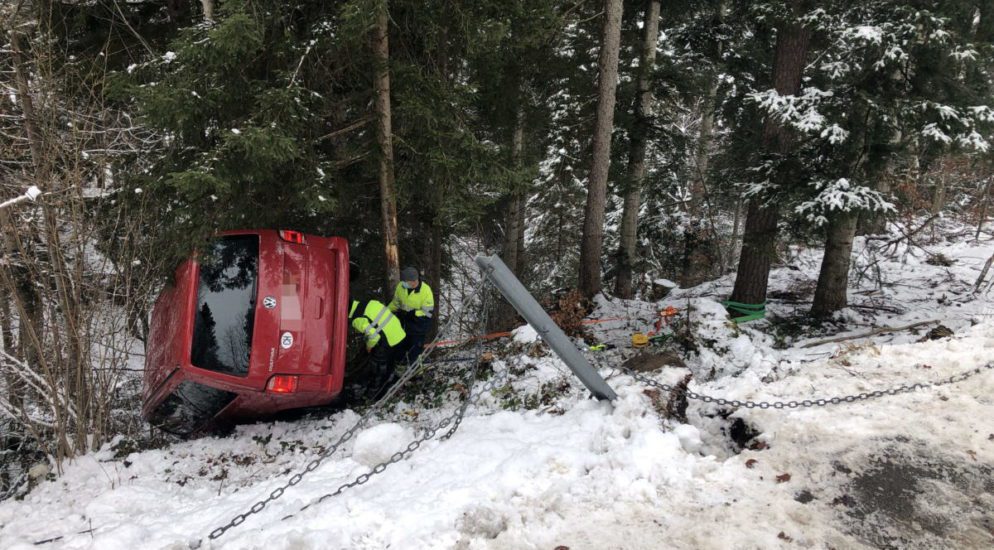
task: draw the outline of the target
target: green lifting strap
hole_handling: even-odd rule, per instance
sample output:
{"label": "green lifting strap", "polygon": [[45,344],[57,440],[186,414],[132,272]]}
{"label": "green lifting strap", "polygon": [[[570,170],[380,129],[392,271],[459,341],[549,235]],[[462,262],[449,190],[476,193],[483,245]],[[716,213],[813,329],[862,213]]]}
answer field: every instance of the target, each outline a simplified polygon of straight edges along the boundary
{"label": "green lifting strap", "polygon": [[765,316],[765,308],[766,302],[759,304],[748,304],[727,300],[720,303],[731,311],[744,315],[731,319],[736,323],[742,323],[766,317]]}

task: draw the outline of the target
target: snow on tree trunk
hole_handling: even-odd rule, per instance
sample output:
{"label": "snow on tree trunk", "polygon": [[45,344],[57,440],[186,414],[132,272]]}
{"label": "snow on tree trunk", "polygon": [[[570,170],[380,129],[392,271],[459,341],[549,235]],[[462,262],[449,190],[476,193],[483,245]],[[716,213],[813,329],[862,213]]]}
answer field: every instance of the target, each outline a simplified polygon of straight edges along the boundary
{"label": "snow on tree trunk", "polygon": [[606,192],[609,165],[618,73],[622,0],[604,0],[604,22],[598,66],[599,70],[598,101],[592,148],[592,163],[589,175],[583,232],[582,236],[579,272],[579,288],[584,295],[590,297],[601,291],[602,286],[601,271],[601,254],[604,232]]}
{"label": "snow on tree trunk", "polygon": [[827,227],[826,245],[811,313],[815,317],[826,317],[847,306],[847,295],[848,277],[853,240],[857,229],[858,214],[846,212],[833,216]]}
{"label": "snow on tree trunk", "polygon": [[[770,268],[774,255],[780,211],[775,203],[766,204],[763,197],[755,197],[749,201],[743,239],[743,245],[731,300],[751,304],[765,303]],[[780,95],[796,95],[799,91],[811,34],[799,21],[783,25],[778,34],[774,61],[773,76],[774,87]],[[762,146],[765,150],[781,154],[788,152],[792,142],[790,129],[770,116],[764,121]],[[793,0],[791,4],[793,15],[799,15],[801,4],[800,0]],[[791,185],[791,181],[781,181],[785,185]]]}
{"label": "snow on tree trunk", "polygon": [[373,48],[376,65],[376,74],[374,82],[377,140],[379,152],[379,181],[383,238],[385,254],[387,292],[391,292],[399,282],[399,264],[397,214],[392,139],[388,33],[389,19],[386,0],[379,3],[375,27],[373,31]]}
{"label": "snow on tree trunk", "polygon": [[638,216],[641,188],[645,179],[646,165],[645,161],[649,120],[651,116],[652,96],[651,86],[656,54],[659,24],[660,4],[659,0],[649,0],[646,5],[642,49],[639,63],[638,92],[634,105],[635,118],[629,155],[627,188],[624,197],[621,227],[621,244],[617,261],[617,275],[615,283],[615,293],[621,298],[633,298],[633,266],[636,254]]}

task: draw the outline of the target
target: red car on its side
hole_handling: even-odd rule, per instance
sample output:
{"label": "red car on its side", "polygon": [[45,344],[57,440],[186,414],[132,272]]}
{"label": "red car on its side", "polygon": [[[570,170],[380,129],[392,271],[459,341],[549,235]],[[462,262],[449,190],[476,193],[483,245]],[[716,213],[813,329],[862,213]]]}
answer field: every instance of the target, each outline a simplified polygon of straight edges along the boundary
{"label": "red car on its side", "polygon": [[312,236],[293,231],[249,230],[223,232],[204,252],[179,265],[173,283],[162,291],[153,308],[145,365],[142,415],[151,423],[173,433],[190,434],[217,424],[262,417],[282,410],[327,404],[337,397],[343,386],[348,322],[349,254],[345,238]]}

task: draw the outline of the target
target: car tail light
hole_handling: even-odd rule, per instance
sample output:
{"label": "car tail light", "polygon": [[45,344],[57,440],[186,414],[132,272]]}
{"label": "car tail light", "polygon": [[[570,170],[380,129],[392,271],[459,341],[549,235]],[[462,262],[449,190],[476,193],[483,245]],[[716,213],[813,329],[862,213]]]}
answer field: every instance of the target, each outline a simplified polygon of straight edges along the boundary
{"label": "car tail light", "polygon": [[293,375],[277,375],[275,376],[271,377],[267,385],[267,390],[274,393],[292,393],[296,391],[298,382],[298,377]]}
{"label": "car tail light", "polygon": [[280,230],[280,237],[285,241],[297,244],[304,244],[304,237],[302,233],[296,231],[286,230]]}

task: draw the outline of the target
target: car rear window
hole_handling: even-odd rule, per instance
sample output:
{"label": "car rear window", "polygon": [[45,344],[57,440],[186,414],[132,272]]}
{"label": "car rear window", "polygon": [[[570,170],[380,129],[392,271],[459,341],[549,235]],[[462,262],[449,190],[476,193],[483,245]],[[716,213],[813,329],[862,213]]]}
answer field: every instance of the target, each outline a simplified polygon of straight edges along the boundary
{"label": "car rear window", "polygon": [[199,261],[200,266],[191,361],[197,367],[239,376],[247,376],[253,333],[256,300],[259,247],[259,237],[254,235],[224,237],[217,240],[203,253]]}

